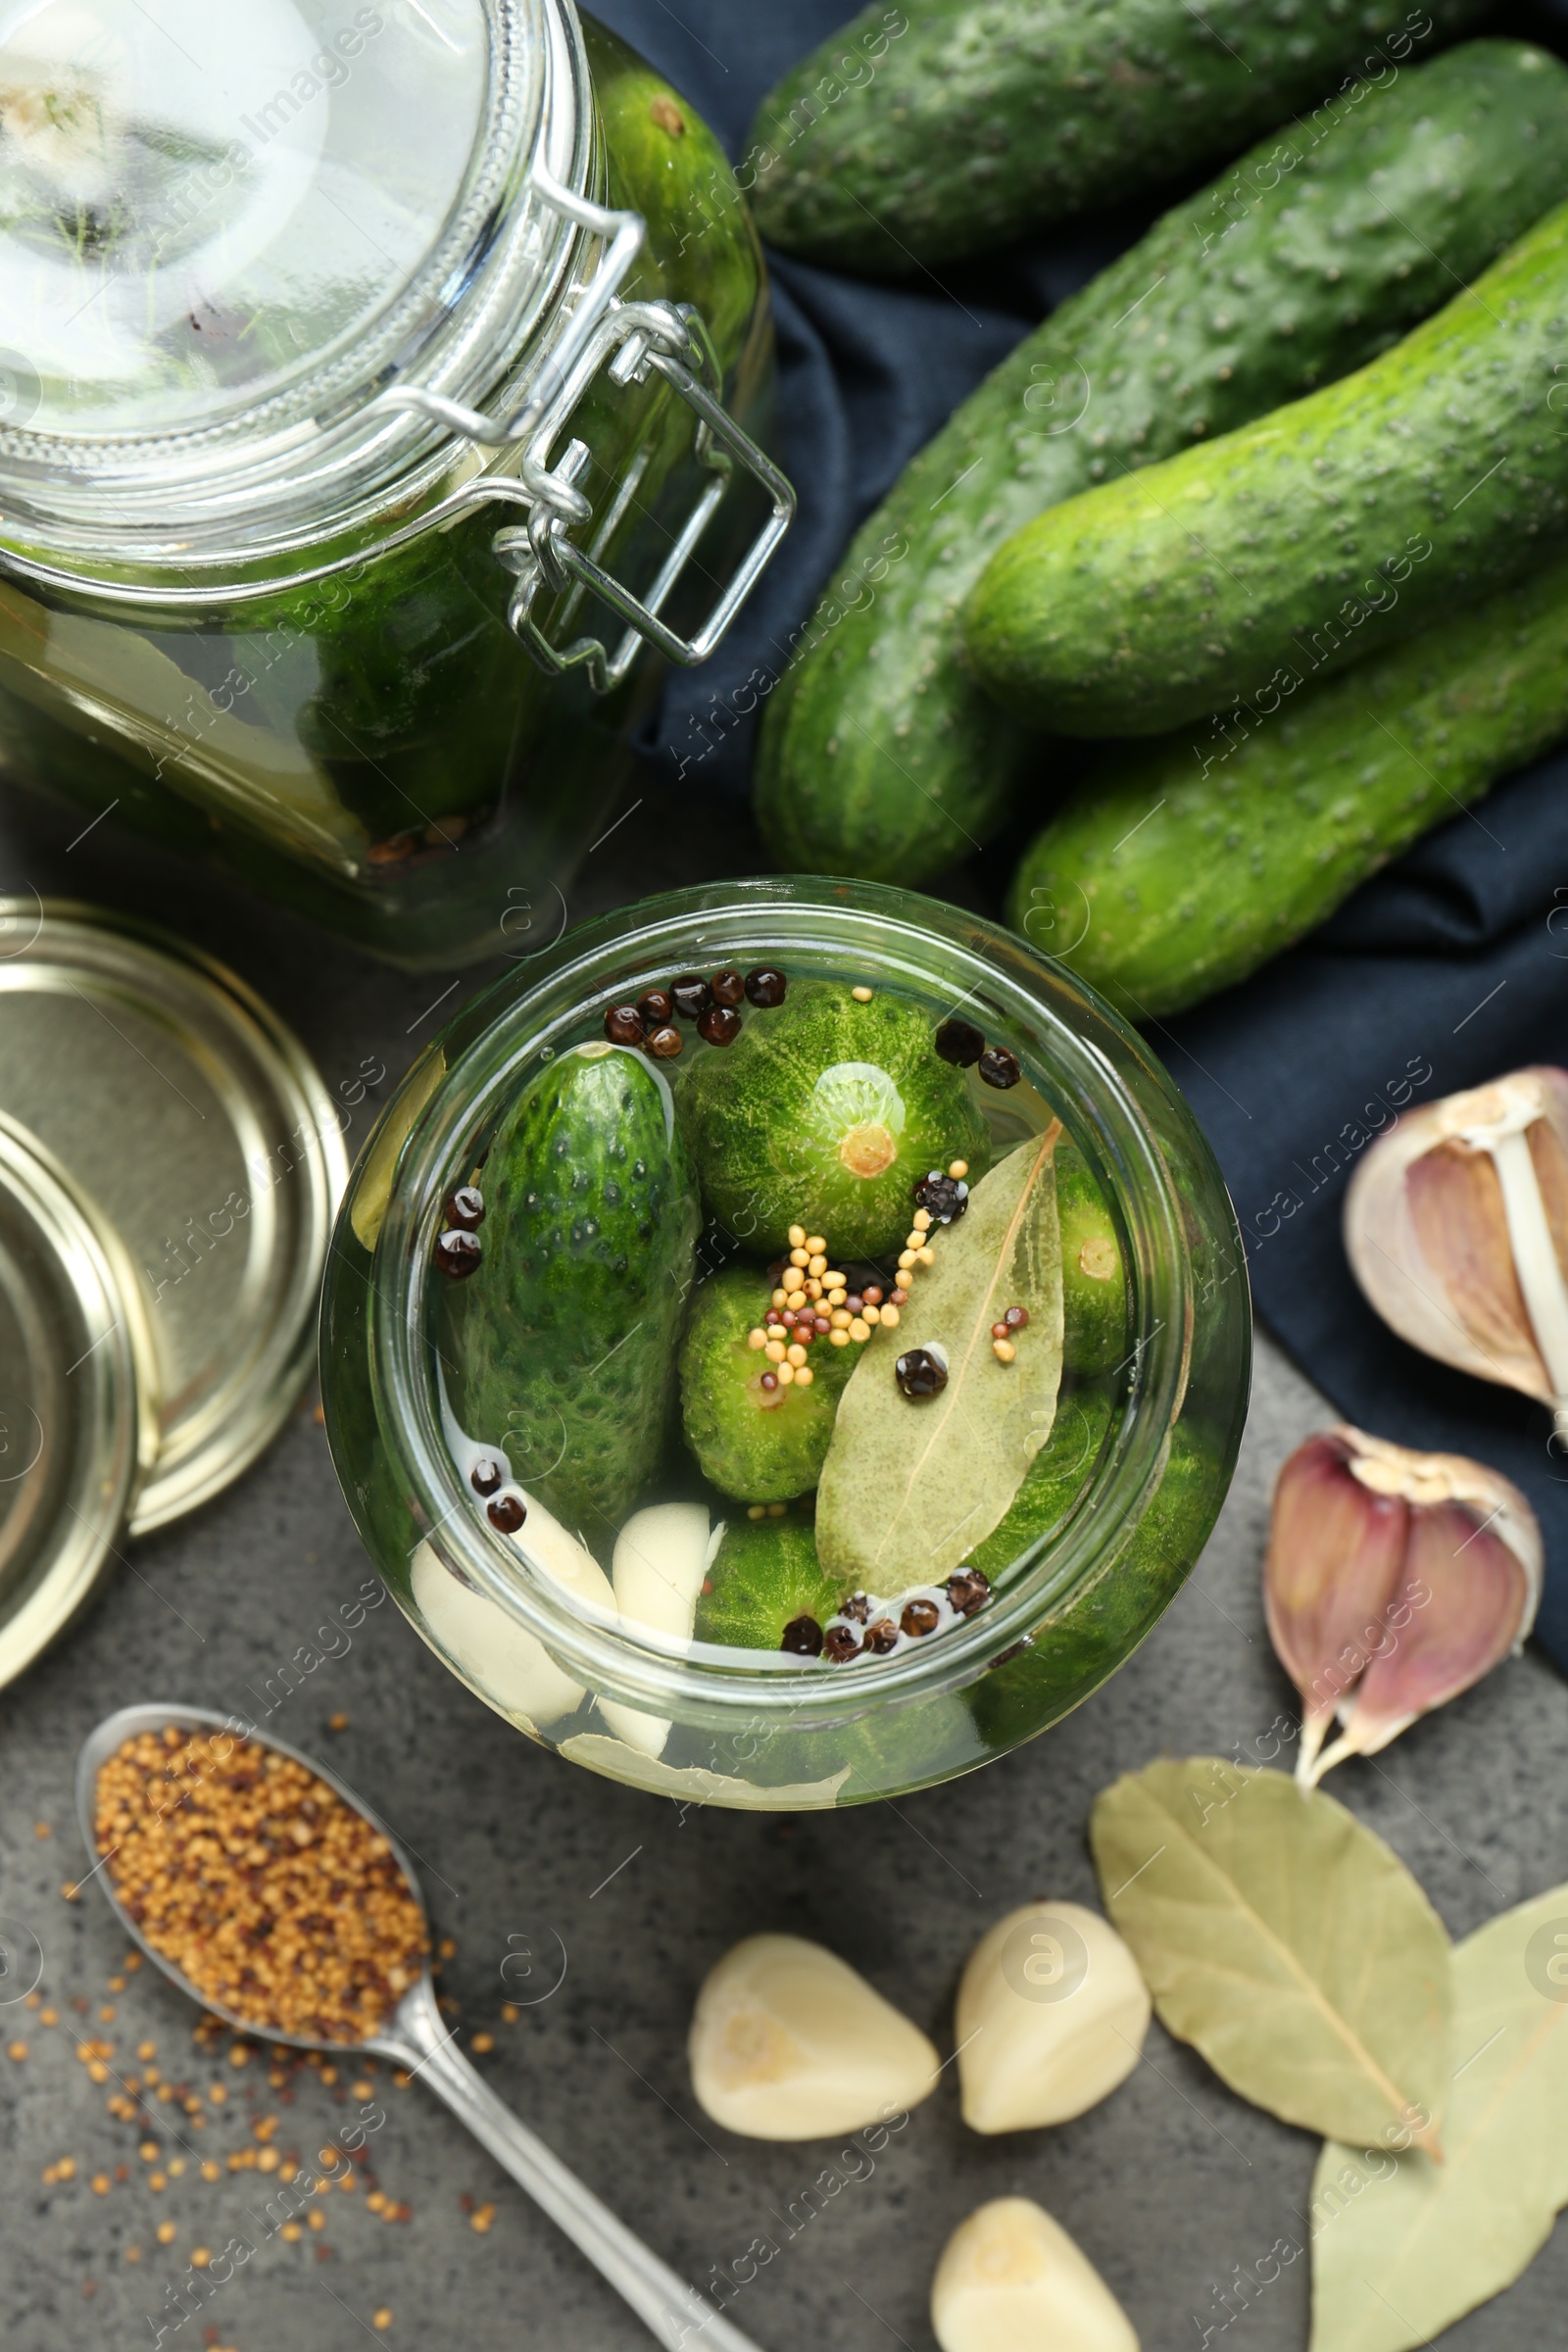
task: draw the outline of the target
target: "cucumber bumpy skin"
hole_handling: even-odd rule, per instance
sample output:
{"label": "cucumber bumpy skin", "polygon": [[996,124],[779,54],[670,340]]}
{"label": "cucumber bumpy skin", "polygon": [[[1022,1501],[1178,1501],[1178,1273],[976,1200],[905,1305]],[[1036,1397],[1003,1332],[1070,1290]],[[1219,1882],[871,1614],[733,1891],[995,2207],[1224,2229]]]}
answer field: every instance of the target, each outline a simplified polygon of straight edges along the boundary
{"label": "cucumber bumpy skin", "polygon": [[810,1381],[763,1391],[762,1377],[778,1371],[762,1352],[750,1348],[748,1334],[762,1325],[774,1288],[763,1273],[738,1268],[713,1276],[698,1293],[679,1357],[684,1437],[706,1478],[727,1495],[748,1504],[790,1500],[815,1489],[831,1439],[837,1403],[858,1351],[853,1344],[838,1348],[818,1339],[806,1352]]}
{"label": "cucumber bumpy skin", "polygon": [[1568,66],[1530,45],[1492,39],[1468,43],[1365,93],[1346,119],[1290,123],[1156,226],[1019,345],[914,460],[858,534],[766,708],[756,775],[756,813],[778,867],[918,884],[952,866],[994,831],[1040,750],[978,687],[961,654],[959,612],[988,561],[1012,532],[1077,492],[1244,424],[1366,363],[1438,308],[1568,192]]}
{"label": "cucumber bumpy skin", "polygon": [[1029,847],[1012,885],[1008,918],[1021,930],[1042,903],[1085,933],[1064,960],[1132,1018],[1172,1013],[1247,976],[1320,921],[1391,857],[1568,731],[1568,557],[1349,672],[1302,694],[1250,733],[1235,715],[1212,723],[1196,746],[1187,735],[1110,757],[1078,797]]}
{"label": "cucumber bumpy skin", "polygon": [[469,1437],[506,1448],[517,1481],[600,1551],[659,1464],[673,1399],[677,1346],[693,1274],[700,1218],[695,1174],[663,1084],[638,1054],[592,1044],[563,1054],[531,1078],[496,1135],[483,1171],[482,1264],[459,1286],[444,1285],[447,1321],[443,1342],[454,1410]]}
{"label": "cucumber bumpy skin", "polygon": [[914,0],[908,14],[876,0],[799,64],[763,100],[753,128],[754,207],[764,237],[785,250],[847,269],[904,277],[947,258],[987,251],[1025,232],[1196,171],[1326,94],[1344,76],[1392,74],[1428,39],[1450,36],[1482,14],[1482,0],[1317,0],[1309,8],[1276,0]]}
{"label": "cucumber bumpy skin", "polygon": [[824,1238],[835,1266],[901,1249],[914,1212],[913,1190],[924,1176],[962,1157],[975,1184],[990,1163],[989,1137],[961,1072],[937,1056],[931,1018],[919,1007],[880,991],[866,1004],[854,1001],[849,984],[810,982],[793,986],[785,1005],[750,1015],[735,1045],[695,1064],[678,1097],[708,1206],[725,1228],[758,1252],[784,1251],[792,1225]]}
{"label": "cucumber bumpy skin", "polygon": [[967,646],[983,682],[1018,715],[1062,732],[1093,736],[1152,734],[1237,704],[1256,715],[1314,673],[1337,671],[1545,561],[1568,524],[1568,440],[1553,410],[1568,345],[1568,206],[1557,208],[1437,317],[1361,371],[1216,443],[1076,498],[1023,529],[993,560],[969,604]]}

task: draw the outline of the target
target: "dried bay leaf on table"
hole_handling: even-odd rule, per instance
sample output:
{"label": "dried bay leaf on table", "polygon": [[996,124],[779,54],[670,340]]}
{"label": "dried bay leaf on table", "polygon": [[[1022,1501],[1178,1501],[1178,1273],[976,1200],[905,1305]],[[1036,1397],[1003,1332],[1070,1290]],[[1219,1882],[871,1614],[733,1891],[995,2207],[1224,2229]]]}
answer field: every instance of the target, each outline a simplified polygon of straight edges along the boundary
{"label": "dried bay leaf on table", "polygon": [[[879,1593],[944,1579],[1001,1521],[1052,1428],[1061,1377],[1062,1279],[1054,1159],[1060,1122],[1054,1124],[1010,1152],[972,1190],[964,1216],[933,1237],[935,1264],[918,1272],[897,1331],[874,1331],[841,1397],[817,1495],[816,1536],[819,1558],[830,1574]],[[949,1383],[935,1397],[912,1401],[900,1391],[893,1368],[902,1352],[935,1346],[946,1351]],[[1011,1304],[1027,1307],[1030,1319],[1010,1365],[997,1360],[990,1329]]]}
{"label": "dried bay leaf on table", "polygon": [[1518,2278],[1549,2235],[1556,2212],[1568,2202],[1568,1885],[1496,1917],[1453,1949],[1454,2009],[1449,2092],[1441,2166],[1418,2151],[1367,2165],[1359,2147],[1326,2144],[1313,2181],[1313,2352],[1402,2352],[1425,2343]]}
{"label": "dried bay leaf on table", "polygon": [[1441,2123],[1449,2073],[1450,1949],[1445,1927],[1404,1864],[1336,1800],[1275,1772],[1243,1770],[1221,1758],[1158,1762],[1112,1785],[1094,1804],[1089,1834],[1106,1909],[1131,1947],[1168,2032],[1198,2048],[1231,2088],[1285,2120],[1336,2138],[1387,2145],[1391,2130],[1431,2143]]}

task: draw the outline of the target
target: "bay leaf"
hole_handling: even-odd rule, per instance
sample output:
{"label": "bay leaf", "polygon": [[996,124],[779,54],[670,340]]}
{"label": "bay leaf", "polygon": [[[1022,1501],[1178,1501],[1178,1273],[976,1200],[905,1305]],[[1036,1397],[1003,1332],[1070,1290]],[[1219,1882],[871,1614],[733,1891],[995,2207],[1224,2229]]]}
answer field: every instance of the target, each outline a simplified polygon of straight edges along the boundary
{"label": "bay leaf", "polygon": [[[1062,1281],[1054,1155],[1061,1125],[1056,1123],[1008,1153],[972,1191],[964,1216],[933,1236],[935,1265],[918,1273],[897,1331],[875,1330],[841,1396],[817,1495],[817,1554],[830,1575],[877,1593],[894,1593],[911,1584],[940,1582],[999,1525],[1053,1426],[1060,1379],[1062,1345]],[[919,1401],[904,1396],[894,1374],[897,1358],[916,1347],[941,1349],[950,1375],[940,1394]],[[1003,1364],[993,1352],[992,1327],[1012,1304],[1029,1310],[1013,1363]]]}
{"label": "bay leaf", "polygon": [[1568,1885],[1494,1918],[1452,1950],[1454,2008],[1442,2165],[1418,2151],[1396,2155],[1329,2142],[1313,2179],[1313,2352],[1400,2352],[1425,2343],[1518,2278],[1549,2235],[1556,2212],[1568,2202]]}
{"label": "bay leaf", "polygon": [[1447,2084],[1450,1978],[1447,1935],[1417,1882],[1391,1849],[1333,1798],[1275,1772],[1242,1769],[1221,1758],[1157,1762],[1113,1784],[1094,1804],[1089,1834],[1107,1912],[1135,1954],[1166,2030],[1198,2048],[1231,2088],[1290,2123],[1365,2145],[1401,2132],[1433,2145]]}

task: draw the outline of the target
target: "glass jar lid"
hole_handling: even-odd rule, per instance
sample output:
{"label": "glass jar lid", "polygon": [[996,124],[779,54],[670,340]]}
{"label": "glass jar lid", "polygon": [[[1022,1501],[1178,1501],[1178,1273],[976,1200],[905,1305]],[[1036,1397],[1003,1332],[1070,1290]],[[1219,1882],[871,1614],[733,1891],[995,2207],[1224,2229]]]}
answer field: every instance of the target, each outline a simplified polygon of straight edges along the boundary
{"label": "glass jar lid", "polygon": [[67,1171],[26,1129],[0,1114],[0,1687],[17,1678],[76,1617],[116,1559],[127,1512],[158,1447],[152,1348],[124,1253],[112,1226]]}
{"label": "glass jar lid", "polygon": [[192,561],[232,542],[237,515],[258,539],[344,523],[353,509],[451,438],[428,418],[374,407],[393,383],[465,402],[488,397],[550,306],[577,229],[538,195],[535,163],[575,188],[588,178],[586,89],[574,22],[557,0],[248,0],[238,9],[199,0],[0,0],[0,483],[6,539],[63,553],[104,531],[126,562]]}
{"label": "glass jar lid", "polygon": [[18,899],[0,900],[0,1107],[40,1136],[119,1233],[128,1312],[148,1325],[157,1399],[158,1456],[131,1510],[130,1533],[145,1534],[212,1498],[258,1457],[291,1411],[314,1360],[317,1297],[332,1222],[348,1172],[340,1116],[303,1047],[268,1007],[225,968],[169,935],[100,909]]}

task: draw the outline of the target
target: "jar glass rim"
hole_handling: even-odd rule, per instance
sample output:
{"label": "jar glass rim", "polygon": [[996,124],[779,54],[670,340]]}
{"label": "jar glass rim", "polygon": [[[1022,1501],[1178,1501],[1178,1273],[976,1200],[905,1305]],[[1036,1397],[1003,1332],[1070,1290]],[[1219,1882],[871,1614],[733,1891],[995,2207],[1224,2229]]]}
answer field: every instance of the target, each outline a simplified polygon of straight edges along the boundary
{"label": "jar glass rim", "polygon": [[586,265],[594,241],[545,200],[534,181],[536,165],[572,193],[590,195],[597,168],[591,85],[573,0],[479,0],[489,48],[476,134],[460,184],[428,251],[365,328],[326,363],[235,411],[148,433],[29,431],[26,354],[0,352],[0,486],[5,490],[0,566],[42,583],[69,587],[145,579],[151,596],[164,573],[172,587],[246,573],[371,529],[392,506],[405,515],[479,470],[485,460],[428,415],[377,406],[389,386],[416,387],[465,406],[491,401],[546,345],[564,291]]}
{"label": "jar glass rim", "polygon": [[[745,1709],[804,1730],[825,1727],[972,1681],[1105,1568],[1132,1535],[1160,1476],[1185,1391],[1193,1325],[1194,1280],[1182,1203],[1153,1129],[1112,1057],[1133,1054],[1165,1092],[1171,1084],[1135,1034],[1074,976],[994,922],[886,886],[772,877],[681,890],[598,918],[571,932],[467,1005],[404,1081],[423,1102],[399,1156],[367,1285],[369,1367],[380,1436],[421,1537],[441,1563],[540,1640],[573,1680],[630,1706],[722,1728]],[[588,1611],[543,1571],[521,1581],[478,1519],[443,1436],[425,1317],[430,1258],[442,1198],[464,1152],[529,1069],[595,1005],[672,969],[721,961],[760,961],[854,948],[926,992],[938,976],[1007,1023],[1009,1042],[1049,1067],[1060,1107],[1115,1182],[1134,1282],[1136,1379],[1087,1494],[1022,1575],[1004,1584],[986,1610],[950,1628],[939,1644],[912,1646],[857,1673],[824,1674],[816,1662],[764,1652],[744,1656],[647,1637]]]}

